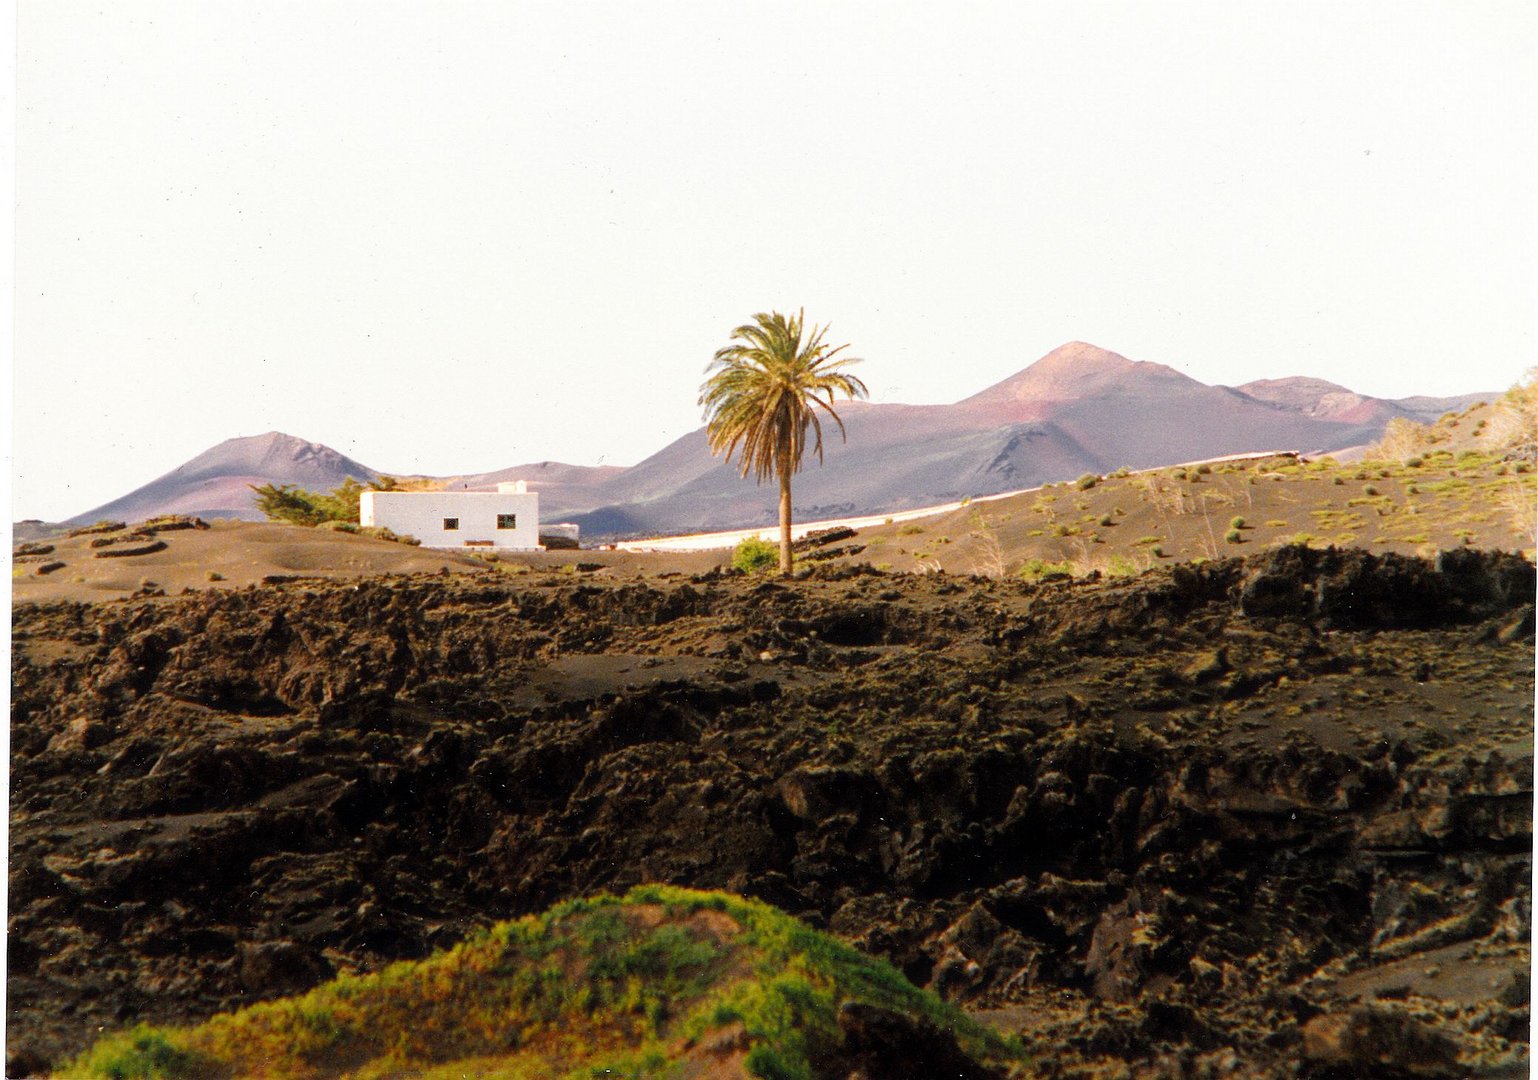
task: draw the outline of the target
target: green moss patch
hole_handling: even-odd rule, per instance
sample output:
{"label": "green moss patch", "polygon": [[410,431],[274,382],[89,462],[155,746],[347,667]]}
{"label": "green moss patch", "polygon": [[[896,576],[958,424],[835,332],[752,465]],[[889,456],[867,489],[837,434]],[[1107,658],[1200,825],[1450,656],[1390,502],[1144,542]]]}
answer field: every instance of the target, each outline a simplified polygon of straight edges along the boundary
{"label": "green moss patch", "polygon": [[620,897],[606,895],[568,902],[537,916],[501,923],[446,952],[363,976],[344,976],[297,997],[255,1005],[190,1028],[139,1027],[106,1037],[62,1070],[59,1076],[128,1078],[281,1077],[422,1075],[502,1077],[670,1076],[688,1067],[736,1061],[750,1076],[811,1079],[814,1061],[840,1053],[839,1008],[852,1001],[891,1010],[950,1032],[963,1050],[980,1061],[1001,1062],[1019,1057],[1017,1049],[932,994],[914,987],[896,969],[761,903],[725,894],[643,885]]}

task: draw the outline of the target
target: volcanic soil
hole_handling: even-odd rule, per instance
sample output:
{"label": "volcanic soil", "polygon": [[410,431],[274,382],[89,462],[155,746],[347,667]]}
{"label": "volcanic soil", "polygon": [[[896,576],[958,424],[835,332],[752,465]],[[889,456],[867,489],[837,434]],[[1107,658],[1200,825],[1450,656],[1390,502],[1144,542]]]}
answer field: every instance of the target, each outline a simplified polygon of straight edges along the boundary
{"label": "volcanic soil", "polygon": [[433,549],[342,532],[278,522],[259,523],[181,518],[178,523],[196,522],[198,526],[148,532],[165,526],[123,524],[108,532],[88,531],[20,543],[12,553],[13,603],[47,603],[60,600],[96,602],[179,594],[191,590],[228,590],[276,582],[349,580],[393,574],[454,574],[504,572],[602,570],[617,574],[705,571],[730,561],[730,550],[658,554],[615,551],[563,550],[477,555],[462,549]]}
{"label": "volcanic soil", "polygon": [[720,572],[641,579],[540,572],[307,581],[101,603],[19,603],[14,612],[7,1072],[41,1074],[109,1030],[139,1021],[182,1023],[452,944],[477,928],[569,898],[651,882],[728,890],[767,901],[872,953],[1026,1043],[1040,1076],[1519,1076],[1528,1070],[1534,567],[1519,557],[1464,550],[1430,559],[1289,547],[1238,559],[1157,568],[1134,578],[1036,583],[828,566],[787,582]]}

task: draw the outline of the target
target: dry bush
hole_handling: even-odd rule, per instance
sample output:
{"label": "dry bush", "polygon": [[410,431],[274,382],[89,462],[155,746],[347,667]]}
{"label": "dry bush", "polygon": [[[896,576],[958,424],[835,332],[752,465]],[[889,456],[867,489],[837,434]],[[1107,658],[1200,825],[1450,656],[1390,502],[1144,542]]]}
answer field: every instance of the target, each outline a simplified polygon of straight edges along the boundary
{"label": "dry bush", "polygon": [[1538,486],[1530,485],[1518,480],[1501,488],[1497,494],[1497,502],[1500,508],[1509,518],[1513,527],[1528,545],[1538,547]]}
{"label": "dry bush", "polygon": [[1538,459],[1538,368],[1529,370],[1523,381],[1514,386],[1494,405],[1485,432],[1495,448],[1508,454],[1530,460]]}
{"label": "dry bush", "polygon": [[981,512],[975,510],[973,519],[974,529],[971,535],[977,542],[978,552],[973,561],[972,572],[982,576],[1001,578],[1005,575],[1005,564],[1002,549],[993,529]]}
{"label": "dry bush", "polygon": [[1158,511],[1168,516],[1176,516],[1183,515],[1192,511],[1194,504],[1183,488],[1170,478],[1160,473],[1151,473],[1143,475],[1140,480],[1149,501]]}
{"label": "dry bush", "polygon": [[1431,427],[1399,416],[1389,421],[1381,438],[1369,451],[1369,456],[1395,461],[1405,461],[1431,444]]}

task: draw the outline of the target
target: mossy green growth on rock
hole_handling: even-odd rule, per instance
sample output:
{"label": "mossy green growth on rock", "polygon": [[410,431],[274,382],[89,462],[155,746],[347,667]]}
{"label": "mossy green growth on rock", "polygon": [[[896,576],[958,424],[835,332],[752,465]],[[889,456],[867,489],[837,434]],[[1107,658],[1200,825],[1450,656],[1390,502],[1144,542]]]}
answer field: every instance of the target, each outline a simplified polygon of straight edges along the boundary
{"label": "mossy green growth on rock", "polygon": [[58,1076],[128,1078],[410,1076],[457,1078],[754,1076],[777,1080],[843,1075],[882,1049],[854,1046],[840,1022],[840,1010],[854,1003],[888,1011],[925,1039],[978,1064],[974,1076],[1000,1075],[987,1067],[1019,1059],[1017,1048],[906,979],[895,969],[762,903],[725,894],[651,885],[637,887],[621,898],[605,895],[564,903],[543,914],[499,924],[452,949],[364,976],[344,976],[297,997],[258,1004],[187,1029],[141,1027],[106,1037],[62,1070]]}

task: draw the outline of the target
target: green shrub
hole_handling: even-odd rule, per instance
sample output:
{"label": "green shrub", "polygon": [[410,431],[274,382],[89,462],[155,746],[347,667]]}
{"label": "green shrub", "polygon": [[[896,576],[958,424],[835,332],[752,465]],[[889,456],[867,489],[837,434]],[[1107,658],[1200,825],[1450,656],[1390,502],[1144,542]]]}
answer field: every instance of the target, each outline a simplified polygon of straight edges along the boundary
{"label": "green shrub", "polygon": [[779,552],[778,545],[758,537],[747,537],[738,543],[733,553],[732,567],[747,573],[759,573],[777,569],[779,565]]}
{"label": "green shrub", "polygon": [[225,580],[224,575],[212,570],[206,571],[206,579],[210,582],[215,582]]}
{"label": "green shrub", "polygon": [[1114,518],[1113,514],[1108,513],[1101,516],[1098,520],[1098,524],[1103,527],[1110,527],[1114,525]]}
{"label": "green shrub", "polygon": [[115,1039],[105,1040],[73,1063],[81,1075],[114,1077],[118,1080],[172,1080],[217,1074],[217,1063],[206,1055],[176,1044],[186,1036],[141,1024]]}
{"label": "green shrub", "polygon": [[1378,488],[1373,485],[1366,485],[1363,490],[1364,494],[1368,496],[1376,496],[1380,494]]}
{"label": "green shrub", "polygon": [[1203,463],[1198,465],[1196,468],[1196,472],[1200,475],[1208,475],[1212,473],[1212,468],[1210,464]]}
{"label": "green shrub", "polygon": [[1038,558],[1029,558],[1023,562],[1017,572],[1018,576],[1028,581],[1039,581],[1072,577],[1072,564],[1068,562],[1053,562]]}
{"label": "green shrub", "polygon": [[1234,530],[1244,529],[1246,527],[1245,518],[1242,516],[1234,516],[1230,522],[1230,528]]}
{"label": "green shrub", "polygon": [[1411,468],[1416,468],[1421,467],[1424,463],[1424,459],[1419,456],[1413,456],[1404,461],[1405,466]]}
{"label": "green shrub", "polygon": [[329,493],[312,492],[289,484],[248,485],[256,494],[256,506],[269,520],[284,521],[305,526],[315,526],[331,521],[358,523],[360,516],[360,496],[365,490],[388,491],[398,489],[398,482],[390,477],[382,477],[365,485],[350,477]]}
{"label": "green shrub", "polygon": [[1242,534],[1238,528],[1231,528],[1225,535],[1225,541],[1230,544],[1239,544],[1243,542]]}
{"label": "green shrub", "polygon": [[898,535],[902,536],[917,535],[924,533],[925,529],[918,525],[909,524],[901,526],[898,530]]}
{"label": "green shrub", "polygon": [[1099,481],[1099,477],[1091,473],[1087,473],[1078,478],[1076,485],[1079,490],[1088,490],[1096,486]]}
{"label": "green shrub", "polygon": [[330,509],[323,505],[326,496],[287,484],[249,485],[256,494],[256,506],[269,520],[283,521],[302,526],[316,526],[333,519]]}

